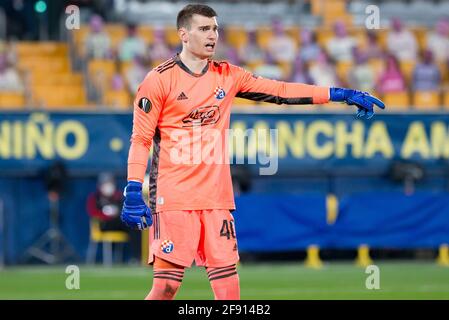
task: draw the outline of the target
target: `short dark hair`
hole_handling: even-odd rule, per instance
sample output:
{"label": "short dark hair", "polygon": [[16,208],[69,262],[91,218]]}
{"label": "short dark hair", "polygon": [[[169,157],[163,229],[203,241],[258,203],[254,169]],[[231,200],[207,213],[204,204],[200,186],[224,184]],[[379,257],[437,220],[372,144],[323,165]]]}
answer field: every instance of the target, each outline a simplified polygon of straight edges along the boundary
{"label": "short dark hair", "polygon": [[196,14],[207,17],[211,18],[217,16],[216,12],[210,7],[206,5],[200,4],[190,4],[186,6],[178,13],[177,20],[177,28],[178,30],[183,27],[190,28],[190,21],[193,15]]}

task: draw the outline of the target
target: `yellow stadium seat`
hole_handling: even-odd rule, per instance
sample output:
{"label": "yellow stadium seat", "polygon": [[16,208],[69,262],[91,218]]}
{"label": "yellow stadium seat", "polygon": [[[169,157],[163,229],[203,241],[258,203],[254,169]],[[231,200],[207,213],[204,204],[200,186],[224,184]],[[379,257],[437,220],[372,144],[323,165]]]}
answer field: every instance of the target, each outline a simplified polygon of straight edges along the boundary
{"label": "yellow stadium seat", "polygon": [[296,45],[299,46],[300,42],[301,44],[300,34],[300,30],[299,26],[295,25],[290,25],[292,26],[286,26],[285,29],[286,33],[294,40]]}
{"label": "yellow stadium seat", "polygon": [[154,40],[154,36],[153,31],[154,31],[152,26],[144,25],[142,25],[137,27],[137,35],[144,40],[147,45],[152,44]]}
{"label": "yellow stadium seat", "polygon": [[110,36],[111,43],[111,47],[116,49],[118,48],[120,44],[125,38],[124,36],[120,35],[118,35],[114,34]]}
{"label": "yellow stadium seat", "polygon": [[0,108],[12,108],[16,109],[19,108],[23,108],[25,104],[25,99],[23,94],[22,93],[12,92],[0,92]]}
{"label": "yellow stadium seat", "polygon": [[125,62],[121,62],[120,67],[120,72],[124,78],[125,76],[126,78],[126,72],[132,67],[133,63],[132,61],[123,61]]}
{"label": "yellow stadium seat", "polygon": [[106,83],[109,83],[112,77],[115,72],[116,67],[115,62],[111,60],[101,59],[94,59],[89,61],[88,66],[88,74],[90,79],[97,87]]}
{"label": "yellow stadium seat", "polygon": [[349,112],[354,111],[354,113],[356,109],[352,106],[348,106],[347,104],[343,103],[334,102],[330,102],[325,104],[317,106],[318,108],[315,109],[320,110],[321,110],[329,112],[343,112],[341,111]]}
{"label": "yellow stadium seat", "polygon": [[323,12],[323,14],[326,14],[327,12],[332,13],[335,15],[341,15],[345,13],[346,13],[346,5],[345,0],[333,0],[331,1],[324,1]]}
{"label": "yellow stadium seat", "polygon": [[246,44],[248,40],[247,32],[243,27],[239,26],[230,26],[226,28],[226,41],[233,47],[238,49],[246,45]]}
{"label": "yellow stadium seat", "polygon": [[129,94],[126,90],[116,91],[107,90],[103,98],[103,104],[109,107],[113,108],[128,109],[130,110],[132,107],[132,103],[131,98]]}
{"label": "yellow stadium seat", "polygon": [[384,50],[388,49],[387,48],[387,41],[389,30],[390,29],[380,29],[376,30],[377,37],[379,46]]}
{"label": "yellow stadium seat", "polygon": [[245,99],[236,97],[233,102],[233,105],[236,106],[240,107],[247,106],[253,106],[257,104],[257,101]]}
{"label": "yellow stadium seat", "polygon": [[154,59],[151,63],[151,67],[154,68],[155,68],[164,63],[167,60],[157,59],[155,61]]}
{"label": "yellow stadium seat", "polygon": [[271,27],[265,27],[267,26],[263,27],[258,27],[256,31],[256,39],[257,43],[261,48],[266,49],[268,45],[268,44],[273,36],[273,33]]}
{"label": "yellow stadium seat", "polygon": [[280,68],[282,71],[282,76],[284,79],[288,78],[291,74],[293,66],[291,62],[281,61],[276,64],[280,67]]}
{"label": "yellow stadium seat", "polygon": [[416,109],[425,110],[433,110],[438,109],[441,107],[440,98],[440,93],[436,91],[416,91],[413,95],[413,102],[414,106]]}
{"label": "yellow stadium seat", "polygon": [[309,0],[311,8],[311,13],[316,16],[321,15],[323,11],[324,1],[322,0]]}
{"label": "yellow stadium seat", "polygon": [[318,28],[316,31],[316,36],[317,42],[321,48],[326,48],[327,43],[334,35],[334,33],[332,29],[323,27],[324,28]]}
{"label": "yellow stadium seat", "polygon": [[59,109],[77,107],[84,107],[87,103],[85,90],[83,86],[65,85],[49,85],[47,86],[34,86],[32,89],[33,100],[34,104],[50,109]]}
{"label": "yellow stadium seat", "polygon": [[409,109],[410,107],[410,98],[408,92],[395,92],[393,93],[387,93],[383,95],[383,102],[385,103],[387,111],[404,110]]}
{"label": "yellow stadium seat", "polygon": [[122,38],[126,36],[126,27],[122,24],[106,24],[104,27],[105,32],[108,33],[109,36],[118,38],[122,37]]}
{"label": "yellow stadium seat", "polygon": [[346,0],[333,0],[331,1],[324,1],[322,9],[322,14],[324,25],[329,25],[333,24],[337,20],[345,22],[348,25],[352,24],[352,17],[346,13]]}
{"label": "yellow stadium seat", "polygon": [[412,79],[414,70],[415,69],[416,61],[400,61],[400,68],[402,72],[407,83],[410,83]]}
{"label": "yellow stadium seat", "polygon": [[31,86],[40,85],[84,85],[84,76],[79,73],[71,73],[67,72],[61,73],[52,73],[51,77],[48,74],[41,71],[38,71],[31,73]]}
{"label": "yellow stadium seat", "polygon": [[54,57],[55,56],[67,56],[68,52],[68,48],[66,44],[61,42],[41,42],[23,41],[19,41],[15,46],[16,52],[20,59],[26,56],[46,56],[46,57],[50,56]]}
{"label": "yellow stadium seat", "polygon": [[426,43],[428,29],[424,27],[413,27],[411,28],[410,28],[414,35],[416,39],[418,45],[419,51],[426,49],[427,41]]}
{"label": "yellow stadium seat", "polygon": [[369,64],[374,71],[376,75],[376,76],[380,76],[384,70],[385,66],[384,60],[381,58],[373,58],[368,61]]}
{"label": "yellow stadium seat", "polygon": [[165,30],[165,39],[168,45],[172,47],[175,47],[179,45],[180,44],[180,40],[179,38],[177,29],[174,27],[166,27]]}
{"label": "yellow stadium seat", "polygon": [[443,105],[446,110],[449,110],[449,91],[445,91],[447,92],[444,92],[443,97]]}
{"label": "yellow stadium seat", "polygon": [[355,38],[356,42],[358,47],[362,48],[366,48],[367,42],[367,40],[366,29],[357,27],[358,28],[350,28],[348,31],[351,36]]}
{"label": "yellow stadium seat", "polygon": [[338,77],[339,78],[345,80],[343,81],[347,81],[349,73],[353,66],[353,62],[351,61],[338,61],[336,67],[336,73]]}
{"label": "yellow stadium seat", "polygon": [[253,72],[260,66],[264,64],[264,61],[260,60],[255,60],[253,61],[248,61],[245,66],[245,70],[246,69],[250,71]]}
{"label": "yellow stadium seat", "polygon": [[75,30],[71,31],[72,38],[75,49],[76,54],[80,57],[84,57],[85,55],[85,45],[84,47],[85,40],[89,32],[89,27],[86,25],[82,25],[79,30]]}
{"label": "yellow stadium seat", "polygon": [[103,265],[112,265],[113,255],[113,244],[123,244],[128,242],[129,238],[127,233],[122,231],[101,231],[99,223],[96,219],[91,219],[90,224],[90,240],[87,253],[87,263],[94,263],[97,251],[98,243],[102,243],[103,247]]}
{"label": "yellow stadium seat", "polygon": [[118,46],[123,40],[127,35],[126,27],[122,24],[106,24],[104,28],[106,33],[110,36],[111,44],[112,48],[117,48]]}
{"label": "yellow stadium seat", "polygon": [[24,57],[21,59],[19,59],[17,65],[20,70],[25,72],[39,70],[48,74],[68,72],[70,71],[70,65],[68,57],[36,57],[33,56],[29,57]]}
{"label": "yellow stadium seat", "polygon": [[89,26],[87,25],[81,25],[79,29],[72,30],[70,33],[72,36],[73,42],[77,45],[79,45],[83,43],[85,39],[85,38],[89,32]]}
{"label": "yellow stadium seat", "polygon": [[449,71],[448,64],[445,62],[441,62],[437,64],[439,65],[438,66],[440,71],[441,77],[441,81],[442,79],[443,84],[449,84]]}

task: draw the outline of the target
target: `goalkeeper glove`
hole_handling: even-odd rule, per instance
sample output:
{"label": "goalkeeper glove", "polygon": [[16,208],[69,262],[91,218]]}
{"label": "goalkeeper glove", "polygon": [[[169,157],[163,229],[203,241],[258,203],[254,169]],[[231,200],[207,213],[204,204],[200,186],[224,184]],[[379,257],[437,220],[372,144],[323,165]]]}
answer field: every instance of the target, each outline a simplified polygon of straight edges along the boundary
{"label": "goalkeeper glove", "polygon": [[141,230],[146,228],[152,225],[152,216],[150,210],[145,203],[142,197],[142,183],[134,181],[129,181],[124,191],[125,200],[123,206],[121,216],[121,220],[129,227],[133,229],[137,229]]}
{"label": "goalkeeper glove", "polygon": [[330,100],[337,102],[344,102],[350,105],[355,105],[358,109],[357,113],[357,117],[362,117],[366,116],[369,120],[374,114],[374,105],[378,106],[379,108],[384,109],[385,107],[384,103],[380,100],[370,95],[369,93],[351,89],[341,88],[330,88]]}

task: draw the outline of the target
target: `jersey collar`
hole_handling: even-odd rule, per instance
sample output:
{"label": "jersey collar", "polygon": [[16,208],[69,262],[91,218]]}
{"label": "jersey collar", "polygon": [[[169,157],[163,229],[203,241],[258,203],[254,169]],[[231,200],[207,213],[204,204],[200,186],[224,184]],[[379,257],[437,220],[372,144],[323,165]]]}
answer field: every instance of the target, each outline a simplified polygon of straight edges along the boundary
{"label": "jersey collar", "polygon": [[198,74],[191,71],[181,60],[179,56],[179,54],[178,52],[174,58],[174,60],[178,66],[186,72],[195,77],[200,77],[206,73],[208,71],[210,59],[208,59],[208,62],[201,72],[201,73]]}

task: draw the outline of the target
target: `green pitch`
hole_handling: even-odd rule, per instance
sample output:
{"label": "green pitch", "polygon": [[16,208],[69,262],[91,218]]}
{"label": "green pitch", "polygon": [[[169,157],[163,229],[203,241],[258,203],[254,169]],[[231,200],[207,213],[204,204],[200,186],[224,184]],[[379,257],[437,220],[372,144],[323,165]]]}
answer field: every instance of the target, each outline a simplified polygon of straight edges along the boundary
{"label": "green pitch", "polygon": [[[449,268],[440,267],[433,263],[403,262],[377,263],[380,270],[380,290],[366,290],[365,283],[368,276],[363,268],[359,268],[349,263],[328,263],[320,270],[307,269],[300,262],[285,264],[243,264],[238,267],[241,281],[241,299],[441,299],[449,299]],[[66,279],[65,266],[51,267],[34,266],[4,269],[0,271],[0,299],[143,299],[151,287],[152,270],[148,267],[121,267],[105,268],[101,266],[92,267],[80,265],[80,290],[66,290]],[[212,299],[213,297],[204,269],[194,267],[187,270],[177,299]]]}

